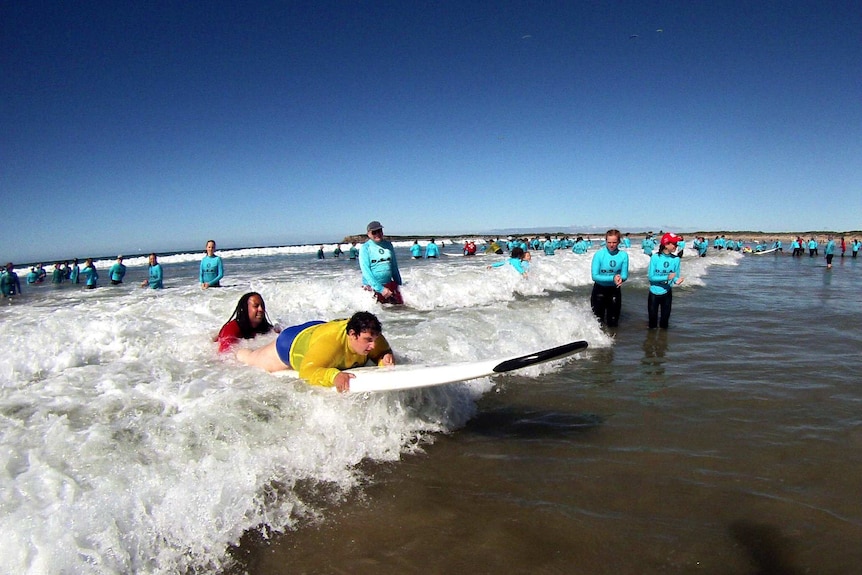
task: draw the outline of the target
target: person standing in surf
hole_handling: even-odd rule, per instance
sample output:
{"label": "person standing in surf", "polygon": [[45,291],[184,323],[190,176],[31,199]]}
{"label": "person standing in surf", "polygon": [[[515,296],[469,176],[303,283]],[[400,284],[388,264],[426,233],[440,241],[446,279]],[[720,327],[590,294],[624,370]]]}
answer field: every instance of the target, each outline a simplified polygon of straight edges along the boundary
{"label": "person standing in surf", "polygon": [[5,298],[21,294],[21,286],[19,277],[14,270],[14,266],[12,262],[8,262],[3,269],[2,276],[0,279],[0,290]]}
{"label": "person standing in surf", "polygon": [[425,259],[434,259],[438,258],[439,254],[439,248],[435,242],[435,238],[431,238],[429,242],[426,244],[424,254]]}
{"label": "person standing in surf", "polygon": [[73,263],[70,270],[69,280],[71,283],[78,284],[79,282],[79,277],[80,271],[78,258],[74,258]]}
{"label": "person standing in surf", "polygon": [[835,253],[836,245],[835,241],[833,236],[829,235],[828,240],[825,247],[824,252],[827,265],[826,264],[827,269],[832,269],[832,261]]}
{"label": "person standing in surf", "polygon": [[118,255],[115,263],[111,267],[108,274],[111,285],[117,285],[122,284],[127,268],[124,264],[122,255]]}
{"label": "person standing in surf", "polygon": [[621,232],[616,229],[611,229],[606,232],[605,239],[605,246],[595,253],[592,260],[591,275],[594,282],[590,300],[593,313],[597,316],[600,322],[608,327],[618,327],[621,308],[621,286],[628,278],[629,257],[627,252],[619,250]]}
{"label": "person standing in surf", "polygon": [[402,282],[395,253],[395,249],[391,242],[384,238],[383,227],[379,221],[371,221],[367,226],[367,234],[369,238],[360,248],[359,261],[362,274],[363,288],[373,292],[378,303],[404,304],[399,288]]}
{"label": "person standing in surf", "polygon": [[365,311],[355,313],[351,318],[327,322],[311,321],[284,329],[275,341],[257,350],[241,349],[237,351],[237,359],[246,364],[272,372],[294,369],[302,379],[313,385],[334,387],[340,392],[349,391],[350,380],[355,376],[342,370],[365,366],[368,361],[380,366],[395,365],[395,360],[391,347],[382,334],[382,326],[376,316]]}
{"label": "person standing in surf", "polygon": [[642,252],[646,255],[651,256],[655,248],[655,240],[653,237],[652,232],[649,232],[643,239],[641,243]]}
{"label": "person standing in surf", "polygon": [[148,277],[141,283],[141,287],[148,287],[152,289],[163,289],[163,274],[161,265],[158,262],[156,253],[150,253],[148,260]]}
{"label": "person standing in surf", "polygon": [[87,258],[84,267],[80,272],[85,278],[86,289],[96,289],[99,276],[92,258]]}
{"label": "person standing in surf", "polygon": [[212,287],[220,287],[220,280],[223,279],[224,273],[222,257],[215,255],[216,243],[214,240],[207,240],[205,248],[206,255],[202,260],[200,266],[199,280],[201,289],[206,289]]}
{"label": "person standing in surf", "polygon": [[650,284],[648,299],[648,325],[650,330],[659,327],[664,329],[668,328],[672,304],[672,286],[683,284],[684,278],[680,276],[680,259],[674,255],[681,237],[671,233],[665,233],[660,240],[659,251],[651,256],[648,271],[648,277]]}
{"label": "person standing in surf", "polygon": [[819,255],[818,250],[818,244],[817,240],[812,236],[808,243],[809,255],[812,258]]}

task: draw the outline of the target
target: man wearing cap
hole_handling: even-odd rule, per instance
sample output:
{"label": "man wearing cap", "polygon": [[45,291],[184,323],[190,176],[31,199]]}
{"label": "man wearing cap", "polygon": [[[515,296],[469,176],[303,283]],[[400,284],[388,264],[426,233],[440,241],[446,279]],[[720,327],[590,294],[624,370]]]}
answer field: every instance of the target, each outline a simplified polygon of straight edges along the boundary
{"label": "man wearing cap", "polygon": [[376,300],[381,303],[402,304],[403,300],[399,290],[402,281],[398,267],[394,246],[389,241],[384,239],[383,226],[379,221],[371,221],[367,226],[367,234],[370,239],[362,245],[359,255],[360,268],[362,273],[363,286],[374,293]]}

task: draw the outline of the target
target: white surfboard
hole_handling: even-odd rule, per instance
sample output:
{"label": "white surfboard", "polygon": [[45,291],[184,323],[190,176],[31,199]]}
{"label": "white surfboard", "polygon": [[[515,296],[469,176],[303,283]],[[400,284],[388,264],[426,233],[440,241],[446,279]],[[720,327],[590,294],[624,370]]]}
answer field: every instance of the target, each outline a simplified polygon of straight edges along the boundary
{"label": "white surfboard", "polygon": [[759,252],[755,251],[750,252],[750,255],[763,255],[776,252],[778,248],[770,248],[772,249],[764,250]]}
{"label": "white surfboard", "polygon": [[[384,367],[365,367],[345,370],[355,376],[350,381],[350,393],[356,393],[400,390],[439,385],[456,382],[460,382],[487,376],[491,376],[566,357],[587,348],[589,344],[585,341],[577,341],[522,356],[472,362],[463,362],[445,365],[409,364]],[[298,377],[298,372],[290,370],[275,373],[279,375]]]}

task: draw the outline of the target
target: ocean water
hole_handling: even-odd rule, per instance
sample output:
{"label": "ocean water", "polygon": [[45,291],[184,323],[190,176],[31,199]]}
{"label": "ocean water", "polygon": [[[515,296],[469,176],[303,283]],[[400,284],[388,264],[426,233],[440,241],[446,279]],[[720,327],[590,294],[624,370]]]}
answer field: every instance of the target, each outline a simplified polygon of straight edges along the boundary
{"label": "ocean water", "polygon": [[[195,280],[200,253],[161,257],[167,290],[155,291],[135,287],[146,276],[145,259],[128,259],[127,284],[86,291],[75,285],[26,287],[24,297],[0,305],[0,537],[0,572],[7,573],[693,573],[849,573],[862,564],[862,415],[859,262],[845,257],[827,272],[821,259],[711,252],[707,258],[684,257],[669,331],[646,330],[646,256],[632,249],[621,327],[610,334],[599,327],[588,309],[590,255],[535,256],[528,280],[508,268],[486,269],[502,256],[410,261],[404,244],[400,253],[406,307],[380,307],[360,287],[358,266],[347,259],[315,259],[316,246],[225,251],[226,287],[201,292]],[[378,314],[400,362],[438,363],[519,355],[581,338],[591,343],[588,352],[509,375],[430,389],[381,394],[343,395],[254,370],[216,353],[212,339],[243,293],[252,289],[264,295],[270,318],[284,325],[343,317],[363,308]]]}

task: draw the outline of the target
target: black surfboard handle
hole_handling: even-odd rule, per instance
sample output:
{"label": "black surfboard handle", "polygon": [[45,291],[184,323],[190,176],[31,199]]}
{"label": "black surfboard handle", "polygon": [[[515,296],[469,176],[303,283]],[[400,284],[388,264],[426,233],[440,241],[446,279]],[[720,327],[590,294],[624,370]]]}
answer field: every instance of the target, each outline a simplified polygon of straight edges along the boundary
{"label": "black surfboard handle", "polygon": [[502,373],[526,367],[573,354],[588,347],[588,342],[582,340],[573,342],[531,354],[506,360],[496,365],[492,370],[496,373]]}

